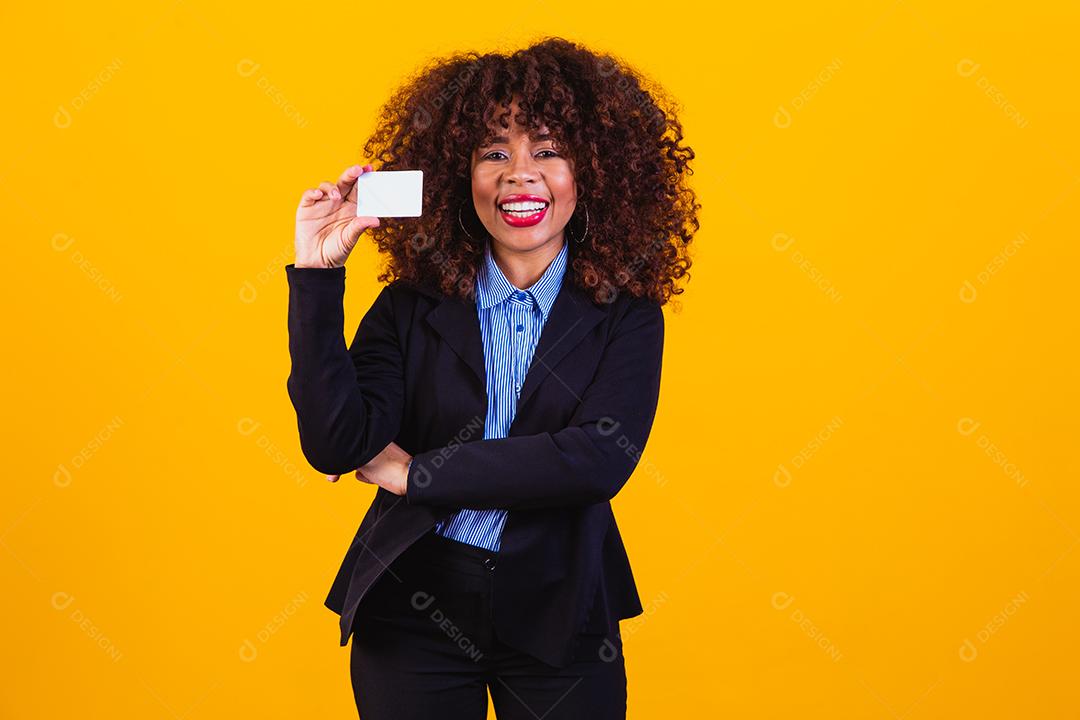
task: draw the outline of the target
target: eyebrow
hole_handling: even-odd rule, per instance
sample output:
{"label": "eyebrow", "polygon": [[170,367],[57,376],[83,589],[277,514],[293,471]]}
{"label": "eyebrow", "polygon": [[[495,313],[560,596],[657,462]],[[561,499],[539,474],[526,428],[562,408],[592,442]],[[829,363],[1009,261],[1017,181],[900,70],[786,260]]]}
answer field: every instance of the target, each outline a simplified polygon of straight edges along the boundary
{"label": "eyebrow", "polygon": [[[491,138],[489,144],[502,143],[506,144],[509,143],[509,137],[501,135]],[[551,139],[552,137],[550,133],[545,133],[534,136],[536,141],[542,141]]]}

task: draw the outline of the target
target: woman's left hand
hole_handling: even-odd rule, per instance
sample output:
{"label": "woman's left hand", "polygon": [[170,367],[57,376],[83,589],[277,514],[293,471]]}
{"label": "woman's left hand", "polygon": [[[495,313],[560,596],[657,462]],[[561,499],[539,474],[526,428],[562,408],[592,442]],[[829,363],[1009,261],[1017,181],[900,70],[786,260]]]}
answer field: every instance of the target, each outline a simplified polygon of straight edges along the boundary
{"label": "woman's left hand", "polygon": [[[377,485],[396,495],[403,496],[406,492],[406,485],[409,462],[413,457],[392,441],[377,455],[368,463],[355,471],[356,479]],[[336,482],[341,475],[328,475],[327,479],[331,482]]]}

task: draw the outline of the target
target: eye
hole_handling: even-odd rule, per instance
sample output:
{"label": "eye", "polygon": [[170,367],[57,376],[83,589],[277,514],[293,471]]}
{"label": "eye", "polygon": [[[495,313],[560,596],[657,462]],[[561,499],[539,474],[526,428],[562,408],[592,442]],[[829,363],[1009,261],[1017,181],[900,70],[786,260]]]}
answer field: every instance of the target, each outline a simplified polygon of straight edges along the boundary
{"label": "eye", "polygon": [[[492,156],[498,155],[504,155],[503,151],[495,150],[497,151],[492,151],[483,155],[481,159],[497,159]],[[549,149],[545,149],[538,151],[537,155],[544,153],[550,153],[552,157],[559,157],[559,155],[556,151]]]}

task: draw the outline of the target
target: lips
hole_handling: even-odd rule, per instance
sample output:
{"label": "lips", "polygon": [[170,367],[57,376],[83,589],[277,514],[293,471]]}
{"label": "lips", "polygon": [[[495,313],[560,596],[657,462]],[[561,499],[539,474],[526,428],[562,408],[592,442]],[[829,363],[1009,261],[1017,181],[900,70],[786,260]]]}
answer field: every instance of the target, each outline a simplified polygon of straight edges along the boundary
{"label": "lips", "polygon": [[519,202],[537,202],[547,204],[550,202],[545,198],[537,195],[529,194],[511,194],[505,196],[499,200],[497,204],[501,205],[506,203]]}
{"label": "lips", "polygon": [[498,201],[499,215],[507,224],[513,227],[528,227],[536,224],[544,219],[551,204],[547,199],[536,195],[529,195],[518,193],[507,195]]}

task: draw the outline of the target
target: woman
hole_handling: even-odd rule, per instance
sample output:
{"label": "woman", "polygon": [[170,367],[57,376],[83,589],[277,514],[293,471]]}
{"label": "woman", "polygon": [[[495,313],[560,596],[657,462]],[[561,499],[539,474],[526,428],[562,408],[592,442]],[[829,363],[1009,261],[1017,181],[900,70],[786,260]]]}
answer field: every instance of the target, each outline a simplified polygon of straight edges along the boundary
{"label": "woman", "polygon": [[[296,263],[287,266],[291,368],[288,386],[306,459],[333,482],[346,472],[378,487],[325,603],[341,616],[341,645],[352,636],[351,673],[357,708],[362,718],[486,718],[488,690],[499,718],[624,718],[626,678],[617,621],[643,612],[610,502],[629,477],[647,440],[658,400],[663,338],[663,306],[691,265],[686,248],[698,226],[695,196],[685,183],[693,151],[683,145],[680,121],[635,72],[615,59],[553,37],[513,54],[460,54],[430,64],[392,97],[363,151],[384,169],[424,170],[424,216],[417,218],[356,217],[356,179],[374,165],[350,166],[337,180],[303,192],[296,218]],[[385,285],[359,325],[351,347],[343,343],[344,264],[365,229],[386,256]]]}

